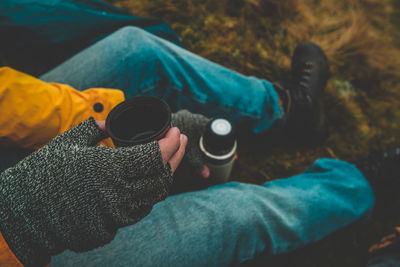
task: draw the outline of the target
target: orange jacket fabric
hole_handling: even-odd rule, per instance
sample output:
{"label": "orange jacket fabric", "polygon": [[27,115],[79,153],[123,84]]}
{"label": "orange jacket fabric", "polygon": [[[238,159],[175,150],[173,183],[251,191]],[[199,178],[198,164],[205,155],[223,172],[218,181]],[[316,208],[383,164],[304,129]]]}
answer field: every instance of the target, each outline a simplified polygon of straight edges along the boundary
{"label": "orange jacket fabric", "polygon": [[[37,149],[45,144],[55,136],[67,130],[92,116],[97,120],[105,120],[110,110],[116,105],[124,100],[124,93],[120,90],[99,88],[82,91],[76,90],[69,85],[53,83],[47,83],[29,75],[17,71],[7,67],[1,67],[0,73],[0,146],[8,146]],[[97,103],[101,103],[104,109],[100,112],[96,112],[93,106]]]}
{"label": "orange jacket fabric", "polygon": [[[9,146],[36,149],[44,145],[54,137],[59,134],[67,130],[92,116],[97,120],[105,120],[108,114],[113,107],[124,100],[124,95],[122,91],[113,89],[98,88],[81,91],[76,90],[69,85],[53,83],[47,83],[29,75],[17,71],[7,67],[2,67],[0,70],[0,146]],[[11,251],[0,232],[0,266],[23,266]],[[99,102],[104,109],[100,112],[95,112],[94,105]],[[103,144],[108,145],[112,145],[111,139],[106,139]]]}

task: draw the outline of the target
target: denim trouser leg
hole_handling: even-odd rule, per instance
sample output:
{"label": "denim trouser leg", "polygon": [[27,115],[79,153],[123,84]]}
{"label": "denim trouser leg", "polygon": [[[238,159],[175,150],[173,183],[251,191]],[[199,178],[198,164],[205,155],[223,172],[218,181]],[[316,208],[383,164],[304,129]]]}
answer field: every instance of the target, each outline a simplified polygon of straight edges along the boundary
{"label": "denim trouser leg", "polygon": [[137,224],[120,229],[112,242],[103,247],[84,253],[65,252],[52,259],[51,266],[225,266],[231,264],[238,264],[252,258],[261,253],[267,253],[271,255],[289,252],[311,242],[317,241],[336,230],[369,215],[374,203],[374,198],[371,188],[363,176],[353,165],[338,160],[322,159],[315,162],[305,173],[286,179],[276,180],[261,186],[233,182],[212,187],[206,190],[175,195],[155,205],[151,213]]}
{"label": "denim trouser leg", "polygon": [[272,84],[266,80],[245,76],[200,57],[171,43],[135,27],[131,26],[119,30],[79,53],[41,77],[45,81],[52,82],[67,83],[80,90],[96,87],[116,88],[124,91],[127,98],[137,95],[151,95],[161,97],[167,101],[173,110],[188,109],[193,112],[205,114],[210,117],[221,116],[228,118],[238,124],[240,130],[245,133],[253,132],[257,133],[265,131],[273,124],[283,118],[283,112],[279,104],[278,96]]}

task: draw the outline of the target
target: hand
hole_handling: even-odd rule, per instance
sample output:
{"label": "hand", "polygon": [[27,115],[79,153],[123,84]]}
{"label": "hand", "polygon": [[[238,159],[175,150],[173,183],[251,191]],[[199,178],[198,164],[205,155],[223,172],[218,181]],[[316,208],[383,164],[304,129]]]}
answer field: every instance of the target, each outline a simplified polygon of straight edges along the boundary
{"label": "hand", "polygon": [[188,139],[187,147],[186,152],[184,159],[190,166],[192,170],[199,175],[204,178],[209,178],[210,172],[207,166],[205,166],[202,153],[199,147],[199,141],[200,137],[204,131],[205,127],[209,120],[209,118],[199,114],[193,114],[186,110],[182,110],[172,115],[172,124],[180,129],[183,134],[187,135]]}
{"label": "hand", "polygon": [[[188,139],[186,135],[180,133],[180,131],[177,127],[173,127],[167,132],[166,136],[158,141],[164,165],[169,163],[172,173],[174,173],[181,161],[184,156],[187,143]],[[105,121],[103,120],[101,121],[96,121],[97,125],[105,132]]]}
{"label": "hand", "polygon": [[164,165],[168,162],[171,168],[172,173],[174,173],[176,169],[179,165],[181,161],[184,156],[187,143],[188,139],[185,135],[180,133],[180,131],[177,127],[173,127],[167,132],[166,136],[158,141]]}
{"label": "hand", "polygon": [[120,227],[134,223],[146,216],[151,210],[153,205],[167,197],[172,183],[172,169],[178,165],[185,148],[185,138],[174,128],[160,142],[164,153],[161,153],[159,143],[155,141],[146,144],[129,147],[110,148],[96,145],[105,135],[92,118],[49,141],[47,145],[33,153],[13,167],[0,174],[0,182],[2,186],[0,192],[0,225],[1,233],[19,260],[26,266],[46,265],[51,256],[68,249],[75,251],[86,251],[105,244],[111,241]]}

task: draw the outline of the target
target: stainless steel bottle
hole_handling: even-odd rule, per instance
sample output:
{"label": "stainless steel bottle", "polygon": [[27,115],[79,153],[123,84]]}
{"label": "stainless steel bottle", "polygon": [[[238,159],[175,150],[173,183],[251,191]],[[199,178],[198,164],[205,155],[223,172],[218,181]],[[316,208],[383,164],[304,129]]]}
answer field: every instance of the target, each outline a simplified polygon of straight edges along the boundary
{"label": "stainless steel bottle", "polygon": [[219,183],[227,182],[229,180],[234,163],[237,146],[237,143],[233,126],[227,119],[217,118],[211,120],[207,125],[204,133],[200,140],[200,149],[205,157],[206,163],[210,170],[210,178]]}

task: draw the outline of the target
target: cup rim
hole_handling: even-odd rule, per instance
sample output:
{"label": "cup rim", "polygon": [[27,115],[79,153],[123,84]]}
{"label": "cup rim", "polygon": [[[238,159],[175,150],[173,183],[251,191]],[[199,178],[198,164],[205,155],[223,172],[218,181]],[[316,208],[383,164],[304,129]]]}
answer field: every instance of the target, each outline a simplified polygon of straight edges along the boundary
{"label": "cup rim", "polygon": [[[131,146],[140,144],[144,143],[148,140],[157,140],[157,137],[162,137],[171,126],[171,110],[168,104],[162,99],[157,97],[151,96],[135,96],[124,101],[120,103],[111,110],[108,115],[106,119],[105,124],[106,131],[109,136],[113,141],[115,145],[120,146]],[[135,140],[135,141],[130,140],[122,139],[118,137],[113,133],[111,129],[112,125],[112,119],[120,112],[132,106],[136,102],[140,103],[153,102],[159,103],[161,107],[163,107],[168,114],[168,118],[162,127],[155,133],[145,138]]]}

